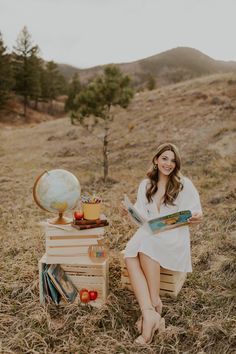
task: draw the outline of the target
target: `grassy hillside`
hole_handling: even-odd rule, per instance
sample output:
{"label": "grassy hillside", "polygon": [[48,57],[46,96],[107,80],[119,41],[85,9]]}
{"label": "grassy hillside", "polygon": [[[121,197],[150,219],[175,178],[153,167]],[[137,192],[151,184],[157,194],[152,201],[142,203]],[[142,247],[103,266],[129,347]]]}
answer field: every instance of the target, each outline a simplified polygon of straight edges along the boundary
{"label": "grassy hillside", "polygon": [[[157,86],[161,86],[167,84],[179,82],[201,76],[221,72],[227,72],[236,71],[236,62],[227,62],[215,60],[199,51],[195,49],[186,47],[178,47],[147,58],[130,63],[118,64],[124,72],[128,74],[132,77],[134,85],[139,88],[147,87],[147,83],[150,77],[155,78]],[[99,66],[87,69],[80,69],[67,65],[59,64],[59,68],[62,74],[65,75],[67,79],[73,76],[74,72],[78,72],[82,81],[84,82],[96,75],[101,73],[104,66]]]}
{"label": "grassy hillside", "polygon": [[[100,143],[81,128],[71,126],[68,118],[17,127],[1,125],[0,137],[1,141],[0,151],[1,175],[0,179],[1,199],[1,251],[0,266],[1,272],[0,301],[0,347],[3,354],[18,353],[76,353],[81,354],[134,353],[163,354],[190,353],[235,354],[236,340],[235,304],[236,264],[235,252],[236,248],[236,163],[235,152],[236,130],[236,75],[221,74],[164,87],[157,90],[137,94],[127,111],[119,109],[114,112],[116,117],[112,126],[110,138],[110,183],[105,186],[100,179],[102,172],[100,161],[102,150]],[[126,191],[134,202],[139,182],[149,167],[156,145],[165,141],[171,141],[179,146],[183,162],[182,174],[190,177],[200,192],[204,214],[204,223],[191,230],[193,272],[188,277],[177,299],[163,298],[163,314],[166,320],[167,330],[163,333],[155,336],[152,345],[145,348],[135,347],[132,342],[137,335],[134,325],[139,313],[137,304],[132,293],[121,288],[119,281],[120,275],[118,255],[134,232],[135,228],[118,214],[118,206]],[[81,182],[82,192],[98,192],[104,199],[104,207],[110,223],[105,240],[111,249],[110,264],[110,294],[106,304],[100,310],[73,305],[57,308],[51,304],[44,308],[39,305],[38,292],[38,261],[44,253],[44,238],[38,226],[39,221],[51,216],[38,208],[32,199],[32,188],[35,178],[46,169],[63,168],[75,174]]]}

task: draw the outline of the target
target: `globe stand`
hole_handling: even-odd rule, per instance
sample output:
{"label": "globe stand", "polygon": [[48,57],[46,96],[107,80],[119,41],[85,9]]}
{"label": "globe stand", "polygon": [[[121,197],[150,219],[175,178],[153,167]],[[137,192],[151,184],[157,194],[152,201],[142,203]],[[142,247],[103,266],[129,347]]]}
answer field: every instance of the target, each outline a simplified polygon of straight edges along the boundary
{"label": "globe stand", "polygon": [[69,218],[63,217],[63,213],[59,213],[59,216],[55,218],[49,220],[49,223],[52,224],[62,224],[60,225],[70,224],[71,222],[71,220]]}

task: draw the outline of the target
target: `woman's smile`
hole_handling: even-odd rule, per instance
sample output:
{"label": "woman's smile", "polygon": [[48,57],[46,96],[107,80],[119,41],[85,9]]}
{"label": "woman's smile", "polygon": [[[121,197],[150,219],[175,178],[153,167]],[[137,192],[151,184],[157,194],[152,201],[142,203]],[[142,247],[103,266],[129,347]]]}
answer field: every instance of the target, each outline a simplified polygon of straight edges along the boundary
{"label": "woman's smile", "polygon": [[158,158],[156,162],[159,170],[162,174],[167,175],[168,175],[174,170],[176,165],[175,158],[175,154],[171,151],[168,150],[168,151],[163,152]]}

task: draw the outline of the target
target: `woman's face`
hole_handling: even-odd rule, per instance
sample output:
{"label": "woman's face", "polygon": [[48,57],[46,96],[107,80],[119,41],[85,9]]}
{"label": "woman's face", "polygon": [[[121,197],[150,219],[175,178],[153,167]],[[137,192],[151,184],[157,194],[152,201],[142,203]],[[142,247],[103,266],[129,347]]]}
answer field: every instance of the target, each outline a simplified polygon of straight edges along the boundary
{"label": "woman's face", "polygon": [[175,168],[176,164],[175,158],[175,155],[173,151],[168,150],[164,152],[155,160],[156,165],[157,164],[159,172],[160,173],[168,177]]}

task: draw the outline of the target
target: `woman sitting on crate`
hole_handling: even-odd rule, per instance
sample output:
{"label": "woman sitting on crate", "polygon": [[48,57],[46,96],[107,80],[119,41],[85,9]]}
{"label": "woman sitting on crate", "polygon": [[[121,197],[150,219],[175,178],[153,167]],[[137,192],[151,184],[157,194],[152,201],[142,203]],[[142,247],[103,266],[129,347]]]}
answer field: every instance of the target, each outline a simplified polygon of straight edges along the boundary
{"label": "woman sitting on crate", "polygon": [[[127,244],[124,255],[127,268],[131,284],[142,312],[142,316],[136,323],[138,329],[141,334],[134,342],[138,344],[146,344],[151,343],[155,331],[163,329],[165,326],[164,318],[161,317],[162,309],[162,303],[159,296],[160,286],[160,266],[170,270],[184,272],[192,272],[190,246],[189,225],[162,232],[157,235],[152,234],[152,232],[141,226]],[[191,210],[192,216],[188,220],[190,225],[201,223],[202,217],[202,210],[198,192],[190,180],[180,174],[180,156],[177,147],[170,143],[166,143],[159,146],[155,155],[152,160],[153,165],[147,174],[148,178],[143,180],[139,186],[135,207],[145,219],[151,219],[162,216],[185,210]],[[122,206],[123,212],[127,213],[126,207]]]}

